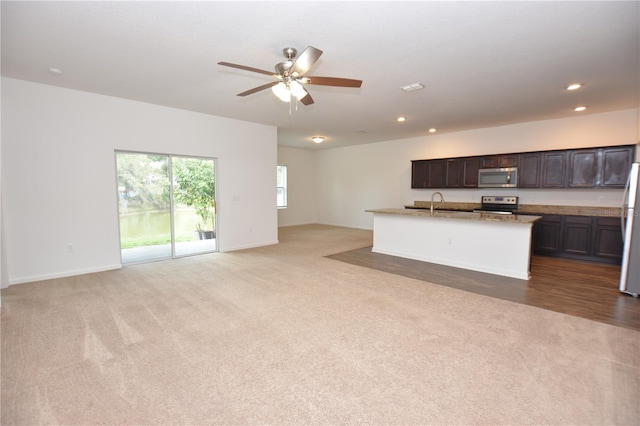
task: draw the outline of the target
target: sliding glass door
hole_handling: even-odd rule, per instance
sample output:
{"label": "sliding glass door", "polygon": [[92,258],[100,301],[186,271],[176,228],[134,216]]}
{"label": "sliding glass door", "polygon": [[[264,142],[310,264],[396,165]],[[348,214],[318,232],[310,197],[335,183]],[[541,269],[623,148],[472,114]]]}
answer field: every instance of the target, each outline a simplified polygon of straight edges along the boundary
{"label": "sliding glass door", "polygon": [[214,175],[215,165],[213,159],[186,157],[172,157],[173,197],[173,213],[176,244],[175,245],[175,256],[182,256],[192,254],[215,251],[216,247],[215,182]]}
{"label": "sliding glass door", "polygon": [[116,152],[116,162],[118,182],[118,197],[122,264],[144,262],[216,251],[215,176],[215,160],[210,158],[200,158],[141,153]]}

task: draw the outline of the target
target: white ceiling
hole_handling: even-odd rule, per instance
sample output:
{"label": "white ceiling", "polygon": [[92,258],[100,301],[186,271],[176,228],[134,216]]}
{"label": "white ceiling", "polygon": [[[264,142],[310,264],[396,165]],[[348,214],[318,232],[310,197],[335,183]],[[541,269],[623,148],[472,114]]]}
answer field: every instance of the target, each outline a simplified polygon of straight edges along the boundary
{"label": "white ceiling", "polygon": [[[314,149],[328,148],[420,136],[433,126],[441,133],[575,115],[574,106],[587,105],[585,114],[639,107],[640,2],[622,2],[485,2],[419,2],[267,1],[135,2],[15,2],[1,1],[2,76],[15,78],[276,126],[280,145]],[[267,90],[242,98],[236,94],[271,81],[271,77],[217,65],[220,60],[271,71],[283,58],[282,49],[291,46],[301,51],[309,44],[325,52],[307,75],[362,79],[361,89],[307,86],[316,103],[290,108]],[[408,93],[399,88],[419,81],[425,89]],[[564,89],[571,81],[585,84],[582,89],[571,93]],[[326,141],[318,146],[309,139],[316,134],[326,136]],[[47,72],[51,66],[64,71],[60,77]],[[400,114],[408,118],[403,124],[395,121]]]}

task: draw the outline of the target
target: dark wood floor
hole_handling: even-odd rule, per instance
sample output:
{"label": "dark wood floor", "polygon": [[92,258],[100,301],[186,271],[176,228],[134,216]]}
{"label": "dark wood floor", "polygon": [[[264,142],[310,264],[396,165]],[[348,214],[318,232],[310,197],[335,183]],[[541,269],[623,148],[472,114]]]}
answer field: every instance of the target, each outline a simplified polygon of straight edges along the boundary
{"label": "dark wood floor", "polygon": [[640,331],[640,298],[636,298],[620,293],[618,289],[620,266],[585,262],[540,256],[533,256],[531,263],[531,280],[522,280],[386,255],[371,252],[371,246],[360,249],[328,256],[328,258],[424,281],[550,310],[605,323]]}

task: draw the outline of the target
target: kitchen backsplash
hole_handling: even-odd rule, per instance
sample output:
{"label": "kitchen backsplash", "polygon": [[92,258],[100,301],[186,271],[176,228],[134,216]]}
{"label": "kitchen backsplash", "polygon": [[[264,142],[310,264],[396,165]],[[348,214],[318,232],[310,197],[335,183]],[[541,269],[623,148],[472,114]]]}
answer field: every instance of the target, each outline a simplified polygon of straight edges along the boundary
{"label": "kitchen backsplash", "polygon": [[412,197],[406,204],[412,205],[416,200],[429,202],[434,191],[441,192],[447,202],[480,203],[481,197],[487,195],[518,196],[520,204],[570,206],[609,207],[619,207],[622,203],[623,189],[574,189],[546,190],[536,189],[532,190],[522,189],[501,189],[487,188],[485,189],[428,189],[412,190]]}

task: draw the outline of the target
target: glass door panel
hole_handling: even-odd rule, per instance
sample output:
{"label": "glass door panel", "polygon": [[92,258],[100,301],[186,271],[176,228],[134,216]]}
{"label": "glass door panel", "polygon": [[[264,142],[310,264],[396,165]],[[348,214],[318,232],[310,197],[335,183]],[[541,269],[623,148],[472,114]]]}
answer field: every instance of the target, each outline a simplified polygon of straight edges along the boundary
{"label": "glass door panel", "polygon": [[172,245],[170,197],[169,156],[162,155],[116,152],[116,160],[118,183],[118,193],[121,253],[123,263],[135,263],[168,258],[172,258]]}
{"label": "glass door panel", "polygon": [[183,157],[173,156],[172,160],[173,206],[175,245],[175,257],[216,251],[215,177],[215,160],[207,158]]}

